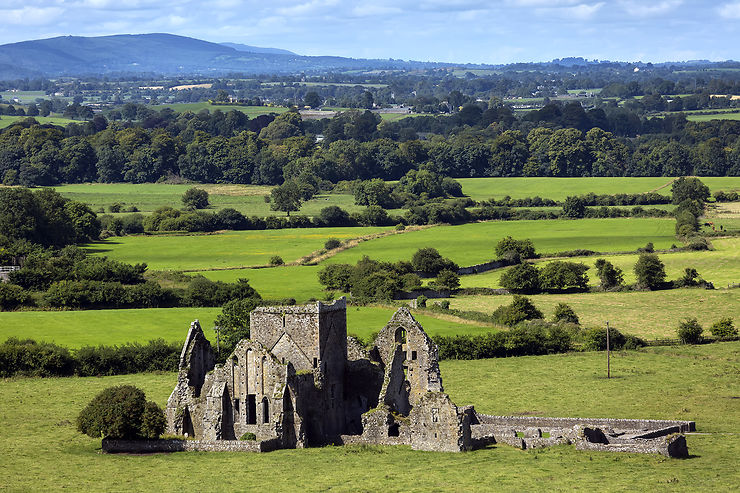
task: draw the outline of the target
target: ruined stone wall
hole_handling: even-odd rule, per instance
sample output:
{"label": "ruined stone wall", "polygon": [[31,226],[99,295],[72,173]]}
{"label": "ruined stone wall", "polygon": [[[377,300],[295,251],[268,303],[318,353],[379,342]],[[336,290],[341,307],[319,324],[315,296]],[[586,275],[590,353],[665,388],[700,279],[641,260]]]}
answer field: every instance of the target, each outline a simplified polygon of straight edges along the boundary
{"label": "ruined stone wall", "polygon": [[412,448],[416,450],[439,451],[458,452],[472,449],[472,442],[470,425],[473,412],[472,407],[458,408],[450,399],[448,395],[440,392],[430,392],[423,395],[410,414],[411,442]]}
{"label": "ruined stone wall", "polygon": [[406,307],[402,307],[393,316],[387,325],[381,330],[376,339],[374,348],[371,354],[375,355],[385,370],[384,386],[381,392],[381,401],[389,405],[393,410],[406,415],[426,392],[443,392],[442,382],[438,362],[438,351],[436,346],[426,334],[420,324],[415,320]]}
{"label": "ruined stone wall", "polygon": [[281,444],[278,440],[251,441],[223,440],[212,441],[204,440],[160,439],[156,440],[120,440],[107,438],[102,440],[102,450],[106,453],[163,453],[187,451],[232,452],[267,452],[279,449]]}
{"label": "ruined stone wall", "polygon": [[695,431],[695,422],[691,421],[657,420],[596,418],[571,418],[516,416],[498,416],[476,413],[476,418],[480,424],[491,424],[513,428],[539,427],[543,430],[572,428],[577,425],[581,425],[624,430],[654,430],[677,426],[680,432],[688,432]]}

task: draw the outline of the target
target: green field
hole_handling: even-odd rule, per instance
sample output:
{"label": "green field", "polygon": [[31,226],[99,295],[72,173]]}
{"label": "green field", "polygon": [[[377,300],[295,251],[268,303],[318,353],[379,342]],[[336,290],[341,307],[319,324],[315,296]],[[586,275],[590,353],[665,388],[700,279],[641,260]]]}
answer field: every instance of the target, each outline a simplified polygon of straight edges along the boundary
{"label": "green field", "polygon": [[[560,303],[566,303],[571,306],[579,317],[580,323],[585,326],[604,326],[606,321],[621,331],[650,340],[666,338],[677,339],[676,329],[680,321],[695,316],[709,336],[708,327],[722,317],[733,317],[736,325],[740,324],[740,289],[724,290],[707,290],[695,288],[660,291],[640,291],[612,293],[545,294],[528,296],[543,313],[548,320],[552,318],[556,306]],[[502,305],[511,303],[512,296],[497,295],[499,296],[462,296],[450,298],[451,308],[489,313]]]}
{"label": "green field", "polygon": [[[671,193],[671,183],[674,178],[666,177],[598,177],[574,178],[533,177],[529,178],[517,177],[513,178],[461,178],[457,180],[463,185],[463,192],[475,200],[483,200],[493,198],[500,199],[508,195],[513,198],[520,198],[538,196],[555,200],[563,200],[568,196],[586,194],[592,192],[596,194],[641,193],[655,191],[667,195]],[[740,188],[740,177],[701,177],[702,182],[709,187],[711,191],[736,189]]]}
{"label": "green field", "polygon": [[[662,253],[658,255],[664,264],[668,280],[681,278],[684,274],[684,268],[691,267],[696,268],[702,278],[715,284],[715,288],[721,288],[734,283],[740,283],[740,238],[727,238],[725,239],[716,239],[712,242],[714,250],[697,252],[687,251],[671,253]],[[626,284],[633,284],[636,280],[633,269],[638,257],[637,253],[628,255],[615,255],[580,257],[573,257],[559,260],[584,263],[592,268],[587,273],[589,277],[589,284],[595,286],[600,283],[593,265],[597,258],[604,258],[624,271],[624,280]],[[504,268],[483,273],[461,277],[461,287],[483,287],[500,288],[499,280]],[[543,265],[550,260],[536,261],[538,267]]]}
{"label": "green field", "polygon": [[[181,197],[187,189],[195,187],[208,191],[210,204],[208,210],[212,212],[225,208],[232,208],[249,217],[286,216],[284,212],[271,210],[269,203],[265,202],[265,196],[270,196],[271,186],[250,185],[192,184],[138,184],[120,183],[114,184],[89,183],[64,185],[54,187],[59,193],[68,198],[86,203],[96,211],[102,208],[107,211],[108,206],[114,203],[124,204],[124,208],[133,205],[145,214],[163,206],[182,208]],[[323,208],[330,206],[338,206],[350,212],[361,211],[364,207],[355,205],[353,194],[318,194],[303,204],[297,214],[317,216]],[[400,213],[400,210],[391,210],[390,213]]]}
{"label": "green field", "polygon": [[[221,308],[163,308],[157,309],[92,310],[55,312],[37,311],[0,312],[0,343],[10,337],[29,338],[41,341],[47,341],[74,348],[86,345],[119,344],[130,342],[146,342],[153,339],[161,338],[169,342],[183,342],[191,322],[198,318],[209,340],[215,341],[215,333],[211,330],[217,315],[221,313]],[[381,330],[389,320],[396,308],[380,306],[365,307],[348,307],[347,312],[348,333],[368,339],[372,333]],[[430,335],[452,335],[462,333],[479,333],[494,330],[490,327],[443,315],[431,314],[419,314],[417,319]]]}
{"label": "green field", "polygon": [[578,248],[613,252],[634,250],[652,241],[656,248],[666,248],[675,243],[674,232],[675,221],[668,219],[621,218],[615,219],[551,220],[541,221],[494,221],[453,226],[438,226],[422,230],[382,238],[366,242],[338,254],[327,261],[333,263],[354,263],[364,255],[380,260],[409,260],[416,250],[423,247],[436,247],[442,255],[450,258],[462,266],[489,261],[495,256],[494,249],[498,240],[508,235],[518,239],[531,238],[538,253],[549,253],[570,250]]}
{"label": "green field", "polygon": [[286,263],[294,261],[314,251],[321,249],[328,238],[335,238],[345,240],[383,231],[389,228],[370,227],[368,228],[320,228],[238,231],[198,235],[173,235],[113,237],[86,245],[88,251],[127,263],[135,263],[146,262],[151,270],[203,270],[233,267],[243,267],[268,264],[272,256],[280,255]]}
{"label": "green field", "polygon": [[269,299],[294,298],[300,303],[312,298],[323,299],[326,294],[318,280],[318,273],[322,266],[300,265],[298,266],[282,266],[273,268],[253,269],[236,269],[194,272],[191,274],[202,274],[207,278],[215,281],[234,282],[240,278],[248,279],[251,285],[260,293],[263,298]]}
{"label": "green field", "polygon": [[182,113],[188,111],[195,113],[205,109],[212,113],[216,110],[220,110],[224,113],[233,110],[239,111],[247,115],[252,118],[262,115],[273,113],[280,114],[288,111],[287,107],[253,106],[225,105],[212,105],[208,102],[200,102],[196,103],[178,103],[158,105],[152,108],[159,110],[169,108],[178,113]]}
{"label": "green field", "polygon": [[19,99],[21,104],[25,104],[34,103],[38,99],[47,99],[49,98],[44,91],[0,91],[0,98],[2,98],[4,102],[11,102],[11,104],[17,104],[12,102],[15,98]]}
{"label": "green field", "polygon": [[740,481],[736,458],[740,455],[740,380],[738,376],[740,342],[615,353],[612,358],[612,380],[605,379],[604,353],[585,353],[472,361],[444,361],[440,364],[446,390],[458,404],[474,404],[479,411],[496,414],[682,419],[696,420],[698,433],[687,436],[691,458],[681,460],[652,455],[576,451],[572,445],[522,451],[503,444],[463,454],[413,452],[407,447],[327,447],[256,454],[234,453],[185,453],[142,455],[100,455],[100,440],[81,435],[74,430],[75,416],[96,393],[111,385],[134,384],[145,390],[147,396],[163,407],[177,380],[176,373],[142,374],[100,378],[10,379],[0,384],[0,464],[3,468],[3,490],[12,491],[86,490],[93,491],[227,491],[259,489],[274,491],[571,491],[735,491]]}
{"label": "green field", "polygon": [[[47,117],[35,116],[34,119],[41,124],[52,124],[61,126],[65,126],[71,123],[76,123],[80,124],[84,123],[83,121],[53,116]],[[2,115],[0,118],[0,128],[5,128],[11,125],[15,122],[21,120],[32,117],[22,116],[14,116]]]}
{"label": "green field", "polygon": [[740,120],[740,112],[726,113],[704,114],[693,114],[687,115],[687,121],[702,122],[713,120]]}

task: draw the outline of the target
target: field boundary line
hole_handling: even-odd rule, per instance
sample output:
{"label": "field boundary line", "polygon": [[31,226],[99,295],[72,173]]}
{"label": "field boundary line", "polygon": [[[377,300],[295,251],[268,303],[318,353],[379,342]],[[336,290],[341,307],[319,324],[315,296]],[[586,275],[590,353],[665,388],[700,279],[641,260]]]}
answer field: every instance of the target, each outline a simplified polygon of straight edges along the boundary
{"label": "field boundary line", "polygon": [[328,251],[324,249],[318,249],[311,253],[285,265],[315,265],[344,251],[354,247],[363,242],[409,232],[425,230],[439,225],[438,224],[430,225],[408,226],[402,230],[397,230],[393,229],[381,232],[358,237],[347,240],[339,247]]}

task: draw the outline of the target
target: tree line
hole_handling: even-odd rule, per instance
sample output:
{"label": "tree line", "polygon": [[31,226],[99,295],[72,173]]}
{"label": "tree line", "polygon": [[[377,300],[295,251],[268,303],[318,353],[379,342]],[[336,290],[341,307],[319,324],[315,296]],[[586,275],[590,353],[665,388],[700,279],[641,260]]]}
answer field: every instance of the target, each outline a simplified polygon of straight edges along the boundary
{"label": "tree line", "polygon": [[[146,107],[133,108],[132,120],[109,121],[100,114],[84,124],[72,124],[64,129],[26,119],[12,125],[0,133],[0,176],[4,183],[32,186],[82,182],[153,182],[174,177],[208,183],[279,184],[286,180],[309,174],[333,184],[343,180],[370,179],[397,180],[412,170],[429,170],[448,177],[521,176],[666,176],[698,175],[719,176],[740,174],[740,122],[718,121],[695,123],[674,116],[646,121],[626,117],[618,110],[613,119],[586,112],[576,103],[551,111],[547,107],[519,118],[507,114],[507,109],[469,105],[453,116],[407,118],[394,123],[381,123],[378,116],[370,112],[347,111],[329,120],[303,121],[298,113],[290,112],[277,116],[264,115],[253,119],[238,111],[176,114],[170,110],[154,111]],[[645,131],[645,125],[655,125],[654,133],[636,138],[620,137]]]}

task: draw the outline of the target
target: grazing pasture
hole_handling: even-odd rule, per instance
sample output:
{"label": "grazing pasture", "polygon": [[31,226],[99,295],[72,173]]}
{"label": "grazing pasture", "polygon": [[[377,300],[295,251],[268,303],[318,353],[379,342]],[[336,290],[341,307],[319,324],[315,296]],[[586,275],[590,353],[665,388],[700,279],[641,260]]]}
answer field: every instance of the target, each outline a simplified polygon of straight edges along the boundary
{"label": "grazing pasture", "polygon": [[531,238],[538,253],[544,254],[576,249],[587,249],[604,252],[632,251],[652,241],[656,248],[667,248],[677,241],[674,237],[675,220],[650,218],[620,218],[610,219],[493,221],[452,226],[440,226],[382,238],[366,242],[338,254],[327,261],[331,263],[356,263],[364,254],[374,259],[391,261],[409,260],[417,249],[425,247],[436,247],[442,255],[450,258],[462,266],[489,261],[495,256],[495,245],[502,238],[508,235],[518,239]]}
{"label": "grazing pasture", "polygon": [[[520,198],[538,196],[555,200],[564,200],[567,196],[588,194],[592,192],[596,194],[642,193],[653,191],[666,195],[671,195],[671,183],[676,178],[666,177],[564,177],[560,178],[548,177],[522,177],[500,178],[461,178],[457,180],[463,185],[463,192],[475,200],[483,200],[493,198],[500,199],[506,196],[514,198]],[[719,190],[730,190],[740,188],[740,177],[701,177],[702,182],[706,184],[712,192]]]}
{"label": "grazing pasture", "polygon": [[[725,287],[729,284],[740,283],[740,238],[727,238],[713,240],[714,251],[685,251],[669,253],[658,253],[660,260],[664,263],[667,280],[680,279],[684,274],[684,269],[688,267],[695,268],[702,278],[715,284],[717,288]],[[639,257],[638,253],[626,255],[605,255],[559,259],[572,262],[581,262],[592,268],[587,272],[590,286],[598,286],[599,280],[594,265],[597,258],[604,258],[623,270],[625,284],[635,283],[634,266]],[[478,274],[461,277],[461,287],[481,287],[500,288],[500,277],[505,268]],[[551,261],[546,259],[535,262],[539,267]]]}
{"label": "grazing pasture", "polygon": [[[10,337],[29,338],[41,341],[47,341],[74,348],[86,345],[119,344],[130,342],[144,343],[153,339],[161,338],[169,342],[184,342],[190,323],[198,318],[207,336],[215,345],[216,337],[212,329],[221,308],[172,308],[60,311],[55,312],[39,311],[0,312],[0,343]],[[348,332],[366,339],[384,327],[398,307],[384,306],[369,306],[365,307],[349,307],[347,311]],[[485,324],[472,322],[443,314],[425,313],[417,317],[430,335],[449,335],[487,332],[495,329]]]}
{"label": "grazing pasture", "polygon": [[740,451],[737,430],[740,426],[740,382],[737,378],[740,342],[696,346],[657,348],[612,354],[612,380],[605,379],[604,353],[585,353],[472,361],[444,361],[440,364],[446,390],[458,404],[472,404],[485,413],[566,416],[683,419],[695,420],[700,434],[687,436],[691,458],[682,460],[653,455],[576,451],[572,445],[523,451],[504,445],[459,454],[410,451],[409,447],[328,447],[279,451],[262,454],[226,453],[184,453],[141,455],[100,455],[100,441],[75,432],[75,417],[93,396],[110,385],[134,384],[145,390],[148,398],[164,406],[177,378],[175,373],[127,375],[97,378],[17,378],[4,381],[0,388],[0,462],[4,470],[3,488],[12,491],[86,490],[169,491],[192,489],[215,491],[269,488],[276,491],[464,491],[545,489],[556,491],[644,491],[649,490],[732,491],[740,481],[736,459]]}
{"label": "grazing pasture", "polygon": [[[88,183],[82,184],[61,185],[54,187],[59,193],[68,198],[86,203],[96,210],[103,209],[107,211],[107,207],[114,203],[121,203],[124,209],[133,205],[142,213],[147,214],[162,206],[168,206],[179,209],[183,207],[181,198],[187,189],[195,187],[206,190],[209,194],[210,206],[206,210],[212,212],[226,208],[233,208],[245,215],[262,217],[271,216],[286,216],[285,212],[271,210],[269,202],[265,202],[265,197],[270,195],[272,186],[225,184],[132,184],[122,183],[112,184]],[[296,214],[317,216],[323,207],[338,206],[350,212],[363,210],[364,207],[354,205],[354,197],[349,194],[320,194],[303,203],[301,209]],[[389,211],[396,213],[401,211]]]}
{"label": "grazing pasture", "polygon": [[[560,303],[565,303],[571,306],[584,326],[604,326],[607,320],[611,326],[623,332],[651,340],[664,338],[677,339],[676,330],[680,321],[690,317],[696,317],[708,336],[709,326],[723,317],[733,317],[736,325],[740,323],[740,289],[708,290],[697,288],[686,288],[673,290],[653,291],[609,292],[562,294],[544,294],[528,296],[543,313],[548,320],[552,318],[556,306]],[[500,306],[511,303],[513,296],[503,295],[492,296],[461,296],[450,298],[451,308],[490,313]]]}
{"label": "grazing pasture", "polygon": [[250,118],[254,118],[258,116],[272,113],[279,114],[289,111],[287,107],[255,106],[223,105],[212,105],[207,102],[199,102],[195,103],[178,103],[158,105],[152,108],[159,110],[169,108],[178,113],[189,112],[197,113],[205,109],[212,113],[217,110],[219,110],[225,113],[229,111],[234,110],[244,113]]}
{"label": "grazing pasture", "polygon": [[[34,119],[41,124],[51,124],[65,126],[71,123],[76,123],[80,124],[84,121],[70,119],[59,116],[48,116],[50,117],[35,116]],[[0,118],[0,129],[8,127],[17,121],[32,117],[24,116],[14,116],[2,115]]]}
{"label": "grazing pasture", "polygon": [[294,261],[314,251],[322,248],[326,240],[331,237],[344,240],[383,231],[389,228],[370,227],[368,228],[321,228],[233,231],[212,234],[190,235],[170,235],[113,237],[86,245],[88,251],[117,260],[134,264],[145,261],[151,270],[203,270],[236,267],[243,267],[268,264],[272,256],[280,255],[286,263]]}

